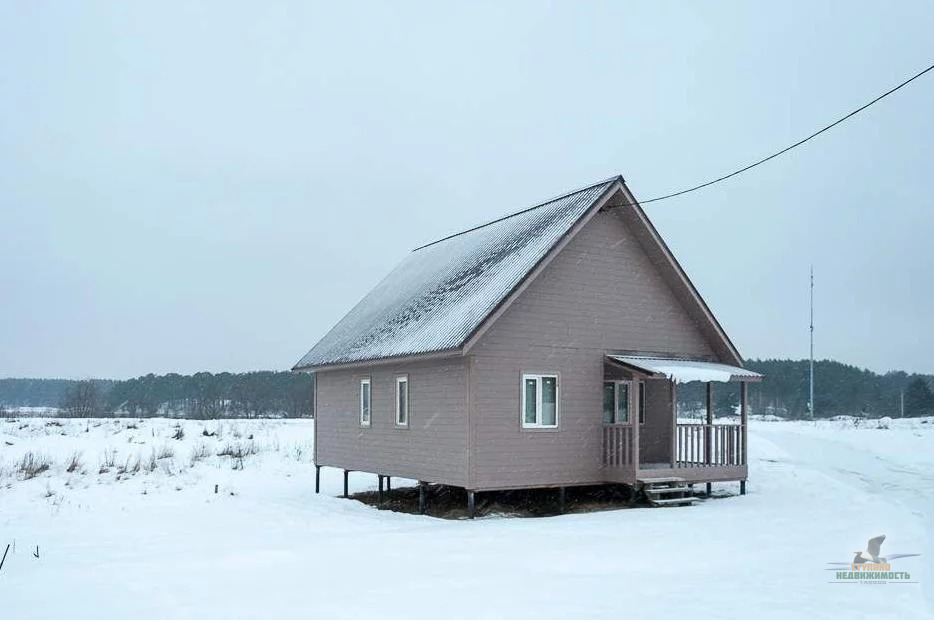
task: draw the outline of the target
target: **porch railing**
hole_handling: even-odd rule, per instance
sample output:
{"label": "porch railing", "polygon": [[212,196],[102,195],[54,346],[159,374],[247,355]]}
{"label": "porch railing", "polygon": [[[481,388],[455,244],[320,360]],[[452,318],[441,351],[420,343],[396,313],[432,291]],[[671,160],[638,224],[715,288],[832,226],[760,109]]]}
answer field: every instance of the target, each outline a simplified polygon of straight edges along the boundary
{"label": "porch railing", "polygon": [[633,461],[632,428],[630,424],[604,424],[603,429],[603,452],[604,458],[603,463],[604,467],[622,468],[631,466]]}
{"label": "porch railing", "polygon": [[[677,424],[676,429],[676,452],[672,465],[679,467],[722,467],[746,465],[746,448],[743,442],[744,436],[742,424],[716,424],[710,425],[702,424]],[[615,469],[627,469],[632,467],[634,454],[632,425],[627,424],[604,424],[602,432],[603,446],[603,466]]]}
{"label": "porch railing", "polygon": [[677,465],[683,467],[729,466],[746,465],[746,448],[743,442],[743,424],[678,424],[676,429],[677,435]]}

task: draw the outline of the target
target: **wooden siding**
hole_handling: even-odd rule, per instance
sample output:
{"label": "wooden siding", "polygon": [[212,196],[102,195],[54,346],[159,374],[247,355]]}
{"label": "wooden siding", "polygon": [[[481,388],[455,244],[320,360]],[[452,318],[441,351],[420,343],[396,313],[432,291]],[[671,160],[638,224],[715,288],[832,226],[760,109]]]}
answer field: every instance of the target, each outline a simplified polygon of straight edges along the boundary
{"label": "wooden siding", "polygon": [[[691,317],[615,209],[595,215],[484,334],[470,352],[472,357],[470,376],[471,404],[471,449],[468,488],[481,489],[571,485],[603,482],[602,461],[602,383],[604,376],[604,353],[608,350],[646,351],[698,356],[715,356],[706,334]],[[559,374],[559,428],[555,430],[522,430],[519,412],[521,375],[524,371]],[[666,443],[670,459],[671,421],[669,412]],[[651,382],[664,388],[668,382]]]}
{"label": "wooden siding", "polygon": [[[459,357],[442,360],[318,372],[317,378],[316,464],[465,487],[467,482],[467,359]],[[395,425],[395,377],[407,374],[409,383],[409,423],[407,429]],[[360,426],[359,385],[362,377],[370,377],[372,394],[370,428]]]}

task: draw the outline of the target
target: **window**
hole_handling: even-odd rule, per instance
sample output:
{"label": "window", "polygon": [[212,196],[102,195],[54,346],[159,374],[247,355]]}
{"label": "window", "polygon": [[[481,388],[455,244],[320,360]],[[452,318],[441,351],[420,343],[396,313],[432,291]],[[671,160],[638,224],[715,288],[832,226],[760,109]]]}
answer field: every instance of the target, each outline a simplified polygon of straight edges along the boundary
{"label": "window", "polygon": [[638,389],[638,409],[639,423],[644,425],[645,421],[645,382],[639,382]]}
{"label": "window", "polygon": [[360,424],[365,427],[369,427],[371,422],[371,379],[368,377],[360,379]]}
{"label": "window", "polygon": [[606,381],[604,385],[603,422],[607,424],[623,424],[629,422],[629,383],[618,381]]}
{"label": "window", "polygon": [[558,406],[558,379],[556,375],[540,375],[524,374],[522,384],[522,427],[527,428],[557,428]]}
{"label": "window", "polygon": [[396,377],[396,415],[395,422],[397,426],[408,426],[409,402],[408,380],[407,376]]}

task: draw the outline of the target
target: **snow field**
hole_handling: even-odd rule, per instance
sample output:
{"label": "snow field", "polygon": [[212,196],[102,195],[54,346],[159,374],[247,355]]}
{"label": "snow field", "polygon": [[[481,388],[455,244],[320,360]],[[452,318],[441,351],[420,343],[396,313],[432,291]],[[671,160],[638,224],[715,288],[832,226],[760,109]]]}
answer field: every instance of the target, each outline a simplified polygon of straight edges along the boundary
{"label": "snow field", "polygon": [[[747,496],[737,496],[737,485],[715,485],[719,496],[689,508],[620,510],[534,519],[490,517],[466,522],[387,512],[336,497],[342,489],[341,471],[323,468],[321,495],[314,494],[312,420],[56,420],[20,418],[0,423],[0,554],[8,542],[17,544],[0,572],[0,618],[521,618],[595,618],[637,614],[659,618],[708,617],[727,618],[852,617],[932,618],[934,493],[934,420],[893,420],[883,429],[842,420],[812,423],[752,421],[750,428],[750,479]],[[919,584],[833,584],[826,562],[847,561],[872,536],[885,533],[884,552],[925,554],[897,561]],[[16,468],[27,452],[48,456],[50,468],[27,480]],[[353,491],[375,488],[376,476],[353,473]],[[70,456],[80,451],[83,467],[68,473]]]}

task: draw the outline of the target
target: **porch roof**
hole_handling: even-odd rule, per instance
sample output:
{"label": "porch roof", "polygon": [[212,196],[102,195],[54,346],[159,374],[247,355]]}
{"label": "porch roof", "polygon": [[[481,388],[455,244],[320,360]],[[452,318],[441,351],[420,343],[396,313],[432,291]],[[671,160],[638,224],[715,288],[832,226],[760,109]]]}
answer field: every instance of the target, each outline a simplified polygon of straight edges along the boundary
{"label": "porch roof", "polygon": [[647,374],[654,378],[665,378],[678,382],[700,381],[705,382],[757,381],[763,379],[761,374],[736,366],[713,362],[672,358],[623,355],[606,355],[607,359],[625,367]]}

